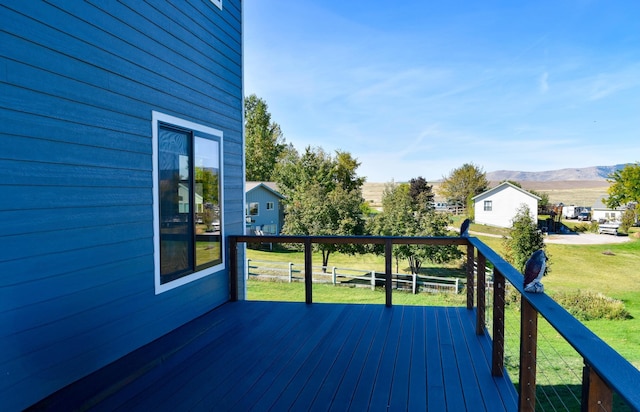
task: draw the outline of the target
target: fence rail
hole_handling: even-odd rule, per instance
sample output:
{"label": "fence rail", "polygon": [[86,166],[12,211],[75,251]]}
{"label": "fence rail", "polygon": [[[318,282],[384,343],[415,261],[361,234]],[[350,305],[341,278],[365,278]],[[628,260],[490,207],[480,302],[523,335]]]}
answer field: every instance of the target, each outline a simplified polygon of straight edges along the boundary
{"label": "fence rail", "polygon": [[[476,334],[487,334],[486,310],[487,270],[475,271],[475,267],[487,267],[488,263],[492,265],[490,286],[493,292],[492,306],[492,375],[501,376],[504,370],[505,354],[505,289],[508,284],[520,295],[521,307],[520,313],[519,388],[519,411],[534,411],[536,407],[536,380],[537,334],[538,316],[542,316],[583,358],[584,366],[582,385],[581,410],[588,411],[612,410],[614,391],[634,410],[640,410],[640,392],[637,387],[640,380],[640,371],[604,342],[546,294],[524,293],[523,275],[479,239],[471,237],[411,237],[319,236],[259,236],[260,241],[278,243],[300,243],[304,245],[305,301],[310,305],[313,301],[312,291],[313,269],[311,261],[312,243],[327,244],[384,244],[385,265],[384,280],[386,306],[392,306],[392,247],[397,244],[438,245],[459,245],[467,248],[466,280],[467,309],[476,309]],[[229,236],[230,268],[230,290],[231,300],[237,300],[239,289],[238,243],[255,242],[258,236]]]}
{"label": "fence rail", "polygon": [[[326,283],[336,285],[345,285],[359,287],[368,287],[373,290],[377,287],[384,287],[385,274],[371,270],[318,266],[312,266],[312,283]],[[459,278],[455,278],[410,274],[402,274],[392,273],[392,280],[395,289],[410,290],[415,294],[420,292],[433,293],[459,293],[464,284]],[[250,259],[246,258],[245,280],[251,277],[282,280],[280,281],[295,282],[304,281],[304,266],[299,263]]]}

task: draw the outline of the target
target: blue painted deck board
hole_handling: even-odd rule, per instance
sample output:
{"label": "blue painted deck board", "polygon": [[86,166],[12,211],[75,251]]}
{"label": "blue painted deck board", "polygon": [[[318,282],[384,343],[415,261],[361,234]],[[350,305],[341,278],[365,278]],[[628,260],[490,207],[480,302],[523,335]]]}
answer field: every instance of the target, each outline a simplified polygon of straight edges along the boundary
{"label": "blue painted deck board", "polygon": [[87,378],[53,395],[38,406],[71,408],[90,405],[95,410],[373,410],[517,410],[513,387],[509,379],[492,377],[486,354],[488,338],[475,336],[473,311],[462,308],[362,305],[285,303],[245,301],[225,304]]}
{"label": "blue painted deck board", "polygon": [[427,404],[427,380],[426,340],[425,325],[425,311],[422,307],[421,310],[415,312],[413,323],[413,330],[411,352],[411,361],[409,375],[411,385],[409,389],[409,396],[407,404],[407,410],[417,410],[424,409]]}

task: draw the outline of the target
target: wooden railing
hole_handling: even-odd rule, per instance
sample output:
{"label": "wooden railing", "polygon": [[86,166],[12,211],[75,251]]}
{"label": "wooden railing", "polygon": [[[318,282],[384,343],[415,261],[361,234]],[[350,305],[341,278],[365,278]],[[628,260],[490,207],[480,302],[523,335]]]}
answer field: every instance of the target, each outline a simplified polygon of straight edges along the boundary
{"label": "wooden railing", "polygon": [[304,245],[305,301],[309,304],[313,303],[312,288],[312,244],[375,244],[384,245],[385,266],[385,302],[387,306],[392,306],[392,246],[398,244],[445,245],[466,246],[467,309],[476,309],[476,334],[486,334],[485,306],[486,276],[484,270],[477,270],[477,279],[474,279],[474,265],[482,269],[490,262],[493,267],[492,372],[493,376],[502,376],[504,369],[505,288],[507,280],[521,295],[519,386],[519,411],[535,411],[536,390],[537,325],[538,315],[542,316],[582,357],[584,361],[582,388],[582,411],[612,411],[614,391],[633,409],[640,410],[640,371],[604,342],[546,294],[534,294],[523,292],[523,275],[479,239],[471,237],[383,237],[321,236],[244,236],[229,236],[230,258],[230,300],[239,300],[239,270],[245,266],[238,263],[238,243],[249,242],[297,243]]}

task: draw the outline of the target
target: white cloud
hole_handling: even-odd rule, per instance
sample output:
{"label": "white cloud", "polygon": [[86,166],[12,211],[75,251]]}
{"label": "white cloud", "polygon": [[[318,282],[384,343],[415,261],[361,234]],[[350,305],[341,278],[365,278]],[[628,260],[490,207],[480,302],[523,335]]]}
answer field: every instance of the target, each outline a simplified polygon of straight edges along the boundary
{"label": "white cloud", "polygon": [[539,88],[540,92],[544,94],[547,93],[548,89],[549,89],[548,78],[549,77],[548,72],[544,72],[540,77],[539,82]]}

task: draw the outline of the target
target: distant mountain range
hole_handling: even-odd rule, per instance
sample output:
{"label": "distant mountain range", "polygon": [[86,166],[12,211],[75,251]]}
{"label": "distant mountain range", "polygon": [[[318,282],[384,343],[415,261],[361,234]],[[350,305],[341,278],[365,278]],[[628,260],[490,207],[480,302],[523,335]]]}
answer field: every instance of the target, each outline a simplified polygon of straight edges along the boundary
{"label": "distant mountain range", "polygon": [[510,171],[502,170],[486,173],[487,180],[497,182],[507,180],[519,182],[530,181],[544,182],[547,181],[581,181],[588,180],[592,181],[601,180],[606,180],[610,174],[625,167],[626,163],[610,166],[598,166],[582,168],[569,168],[549,171],[535,172]]}

